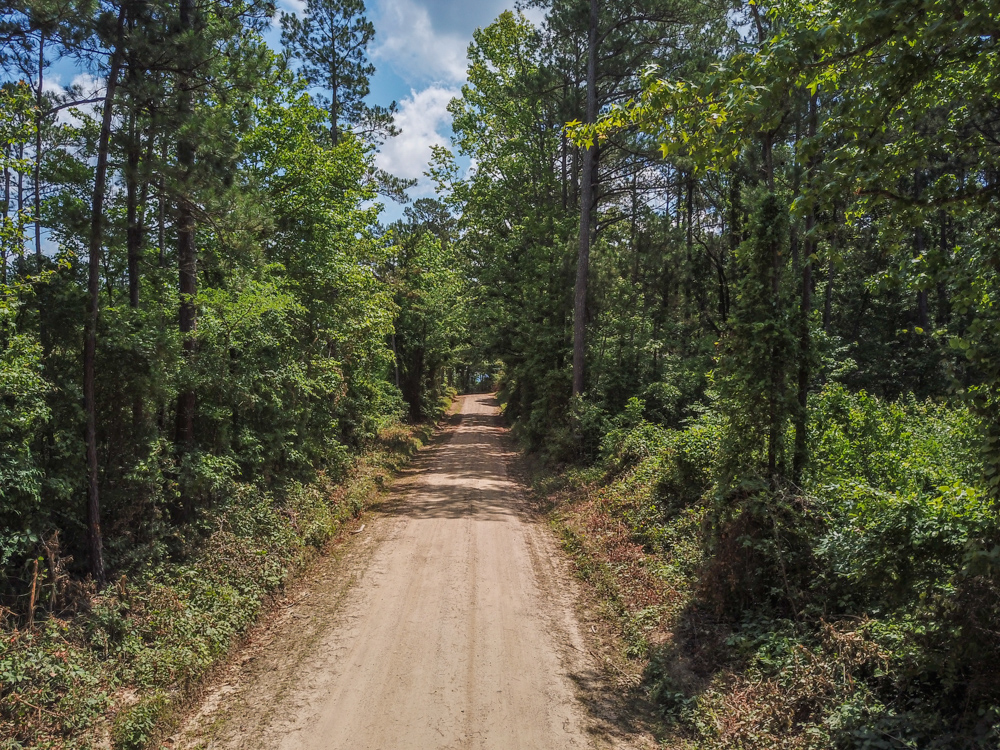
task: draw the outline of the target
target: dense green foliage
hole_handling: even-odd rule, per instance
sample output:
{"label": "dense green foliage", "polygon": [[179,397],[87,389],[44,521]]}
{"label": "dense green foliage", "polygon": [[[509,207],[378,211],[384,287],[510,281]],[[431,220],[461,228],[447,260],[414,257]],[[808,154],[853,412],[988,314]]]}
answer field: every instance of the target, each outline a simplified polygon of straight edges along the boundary
{"label": "dense green foliage", "polygon": [[[350,510],[334,489],[401,419],[433,419],[449,389],[500,386],[507,415],[523,445],[585,484],[626,562],[586,567],[618,604],[632,656],[650,659],[648,687],[673,739],[693,747],[987,748],[1000,742],[1000,523],[1000,331],[996,202],[1000,160],[1000,7],[991,0],[850,0],[687,3],[671,0],[529,0],[544,22],[508,11],[473,35],[466,84],[451,105],[456,155],[438,146],[427,172],[438,188],[387,229],[378,224],[377,193],[400,197],[407,183],[375,169],[374,148],[394,132],[393,109],[368,102],[372,28],[358,0],[317,0],[281,22],[289,55],[276,55],[261,40],[274,8],[262,2],[30,2],[10,4],[0,24],[0,158],[4,187],[0,256],[0,605],[10,637],[0,655],[4,726],[16,727],[31,699],[73,719],[15,742],[42,742],[92,720],[122,685],[147,691],[114,729],[119,746],[142,746],[179,684],[196,678],[247,625],[305,547],[320,545]],[[104,94],[52,96],[42,79],[56,56],[109,81]],[[574,531],[569,542],[583,560],[601,545]],[[624,594],[612,582],[633,575]]]}
{"label": "dense green foliage", "polygon": [[[272,52],[261,37],[275,10],[269,2],[50,2],[6,3],[0,23],[0,189],[0,628],[0,747],[82,746],[97,718],[117,711],[111,737],[117,747],[143,747],[179,697],[247,630],[271,593],[368,501],[411,446],[405,415],[433,424],[450,392],[464,343],[462,265],[431,215],[412,209],[407,223],[391,230],[380,225],[377,191],[399,193],[407,184],[375,169],[375,143],[395,133],[391,109],[367,104],[371,29],[361,2],[316,4],[304,19],[286,20],[289,55]],[[49,85],[50,67],[58,60],[107,83],[97,93]],[[338,79],[316,78],[316,54],[344,57]],[[337,37],[333,50],[309,52],[314,20]]]}
{"label": "dense green foliage", "polygon": [[[997,551],[981,543],[995,537],[996,519],[981,482],[979,421],[969,410],[913,398],[892,402],[830,384],[814,395],[811,426],[817,435],[810,470],[798,489],[721,497],[717,494],[726,426],[715,411],[707,411],[681,429],[669,429],[642,419],[643,404],[635,399],[609,430],[594,468],[568,472],[570,498],[561,520],[570,549],[578,554],[582,569],[613,605],[631,654],[648,658],[646,688],[657,705],[672,746],[698,748],[993,747],[998,737],[996,665],[1000,649],[993,625],[1000,615],[993,572]],[[547,479],[547,491],[567,484],[567,479]]]}
{"label": "dense green foliage", "polygon": [[[477,301],[470,323],[487,356],[502,360],[505,407],[525,445],[558,466],[595,464],[606,474],[605,511],[626,521],[662,585],[688,592],[670,624],[671,649],[652,648],[654,691],[671,726],[694,747],[991,747],[997,740],[1000,681],[996,632],[1000,603],[996,372],[997,25],[997,4],[923,1],[671,5],[650,0],[588,2],[538,1],[547,16],[539,29],[512,12],[477,33],[470,51],[469,82],[453,105],[457,146],[476,167],[453,191]],[[587,281],[584,395],[573,397],[574,277]],[[583,149],[596,153],[593,217],[580,205]],[[588,86],[596,86],[600,118],[589,126],[584,109]],[[743,702],[740,731],[726,729],[741,689]],[[631,626],[659,616],[636,603]],[[597,45],[597,73],[588,77],[587,51]],[[590,258],[576,245],[590,231]],[[769,685],[769,695],[751,689],[755,679]]]}

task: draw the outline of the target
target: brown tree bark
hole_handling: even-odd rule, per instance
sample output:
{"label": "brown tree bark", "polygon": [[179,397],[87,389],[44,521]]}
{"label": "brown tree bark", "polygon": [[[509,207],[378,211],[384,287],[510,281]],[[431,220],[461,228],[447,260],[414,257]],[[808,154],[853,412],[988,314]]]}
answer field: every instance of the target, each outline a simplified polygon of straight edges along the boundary
{"label": "brown tree bark", "polygon": [[[574,327],[572,392],[574,396],[582,394],[585,388],[586,322],[586,307],[593,220],[595,169],[598,148],[596,144],[583,152],[581,183],[579,246],[574,299]],[[586,122],[591,125],[597,121],[597,55],[598,33],[598,0],[590,0],[588,35]]]}
{"label": "brown tree bark", "polygon": [[[167,200],[165,179],[161,171],[157,184],[157,235],[158,265],[161,269],[166,267],[166,222]],[[161,154],[162,161],[166,162],[168,155],[168,147],[167,140],[164,136],[162,141]]]}
{"label": "brown tree bark", "polygon": [[36,96],[35,139],[35,156],[33,168],[34,198],[35,252],[39,262],[42,258],[41,239],[41,220],[40,216],[41,204],[41,163],[43,154],[42,147],[42,123],[44,107],[43,89],[45,32],[41,30],[39,38],[38,75]]}
{"label": "brown tree bark", "polygon": [[338,83],[336,71],[332,71],[331,88],[330,129],[332,144],[335,148],[339,142],[339,118]]}
{"label": "brown tree bark", "polygon": [[[812,261],[816,248],[815,238],[813,234],[816,221],[816,207],[812,205],[806,220],[806,231],[801,268],[801,296],[799,326],[799,340],[797,390],[797,405],[794,423],[793,480],[799,482],[808,459],[807,411],[808,388],[811,375],[811,336],[809,319],[812,308]],[[808,121],[808,134],[811,139],[816,136],[818,95],[814,93],[810,99]],[[815,167],[815,156],[810,161],[807,174],[807,187],[810,185]]]}
{"label": "brown tree bark", "polygon": [[[770,359],[770,367],[769,422],[767,452],[767,472],[769,480],[776,479],[779,447],[782,437],[783,420],[780,415],[784,386],[779,353],[776,348],[772,348]],[[762,151],[766,182],[769,193],[774,194],[775,189],[773,155],[773,133],[766,133],[763,138]],[[780,297],[781,255],[779,243],[772,239],[771,256],[771,291],[776,308]]]}
{"label": "brown tree bark", "polygon": [[88,267],[88,304],[85,322],[84,365],[84,397],[87,476],[87,508],[88,550],[91,574],[98,587],[103,587],[105,580],[103,553],[103,540],[100,521],[99,473],[96,427],[96,336],[99,314],[101,251],[103,239],[103,206],[106,190],[107,169],[114,97],[121,61],[121,40],[124,18],[124,8],[118,19],[118,40],[112,54],[103,107],[103,113],[98,145],[91,213]]}
{"label": "brown tree bark", "polygon": [[125,179],[126,183],[126,222],[127,266],[129,293],[129,306],[137,309],[139,305],[139,258],[142,240],[142,229],[138,217],[138,171],[140,159],[140,147],[136,130],[136,118],[134,112],[130,114],[128,151],[126,159]]}
{"label": "brown tree bark", "polygon": [[[193,202],[187,190],[194,164],[196,146],[186,132],[178,141],[177,158],[184,183],[177,205],[178,286],[180,296],[179,313],[179,328],[186,365],[190,368],[197,348],[196,334],[197,316],[195,300],[197,293],[197,250],[195,240],[196,225]],[[176,418],[175,446],[179,458],[192,448],[194,441],[196,396],[193,386],[188,385],[178,394]],[[186,76],[181,76],[179,109],[182,121],[189,119],[192,111],[191,95],[187,88],[189,82]],[[181,29],[189,30],[194,28],[194,0],[182,0],[179,9]],[[182,497],[182,515],[188,515],[190,510],[187,498]]]}

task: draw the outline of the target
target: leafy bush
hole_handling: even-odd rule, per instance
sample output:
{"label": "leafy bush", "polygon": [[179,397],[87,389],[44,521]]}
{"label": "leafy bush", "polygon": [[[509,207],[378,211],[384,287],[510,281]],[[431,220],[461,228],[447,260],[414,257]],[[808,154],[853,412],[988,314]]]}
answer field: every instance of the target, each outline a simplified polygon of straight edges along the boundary
{"label": "leafy bush", "polygon": [[886,401],[862,392],[852,393],[838,385],[830,385],[810,400],[812,456],[806,483],[811,489],[840,481],[860,482],[879,489],[895,492],[934,491],[938,486],[976,483],[982,475],[980,455],[982,423],[968,409],[930,400],[918,401],[911,395],[900,401]]}
{"label": "leafy bush", "polygon": [[[584,513],[573,530],[574,552],[613,604],[630,652],[647,654],[647,689],[678,743],[704,750],[723,748],[992,748],[1000,738],[1000,634],[1000,539],[996,508],[981,480],[979,419],[966,407],[906,397],[893,402],[831,384],[811,397],[811,461],[799,487],[790,484],[722,485],[725,425],[711,406],[678,430],[655,428],[643,418],[642,402],[633,398],[620,416],[608,420],[602,444],[603,484],[590,485],[564,518]],[[655,571],[672,593],[658,600],[632,598],[639,563],[622,564],[621,525],[648,556],[640,568]],[[657,611],[670,636],[648,639],[647,612]]]}
{"label": "leafy bush", "polygon": [[[98,730],[108,729],[113,748],[139,750],[160,735],[186,691],[253,625],[269,598],[339,530],[344,522],[358,514],[384,486],[390,471],[400,466],[425,440],[431,428],[408,429],[396,424],[383,427],[381,438],[363,457],[353,459],[340,483],[321,473],[312,483],[289,482],[279,493],[236,480],[225,466],[202,464],[202,471],[225,483],[225,492],[196,528],[190,528],[182,545],[189,553],[175,561],[150,556],[129,581],[125,576],[98,595],[83,594],[90,609],[69,620],[47,617],[34,629],[19,628],[15,620],[4,623],[4,637],[0,638],[0,727],[0,750],[72,746],[84,747],[99,741]],[[103,716],[111,717],[109,728],[97,721]]]}
{"label": "leafy bush", "polygon": [[648,422],[643,418],[645,403],[636,397],[632,397],[621,414],[609,421],[610,428],[601,439],[600,452],[602,462],[612,471],[620,471],[635,465],[647,457],[662,452],[668,444],[669,433],[663,428]]}
{"label": "leafy bush", "polygon": [[50,410],[44,398],[51,386],[42,376],[41,345],[32,335],[16,332],[15,323],[18,306],[6,298],[7,289],[0,285],[0,447],[0,529],[0,569],[6,566],[9,560],[24,553],[17,539],[33,530],[38,531],[36,513],[41,500],[42,475],[32,450],[34,440],[50,418]]}

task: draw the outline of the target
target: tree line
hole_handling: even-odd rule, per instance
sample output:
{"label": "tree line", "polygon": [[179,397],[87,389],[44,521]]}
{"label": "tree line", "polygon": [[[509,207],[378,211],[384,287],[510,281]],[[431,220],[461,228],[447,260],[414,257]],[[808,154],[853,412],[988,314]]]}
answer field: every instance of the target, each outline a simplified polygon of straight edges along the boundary
{"label": "tree line", "polygon": [[[995,187],[995,36],[989,4],[957,10],[927,2],[805,5],[651,2],[533,3],[547,13],[541,29],[512,12],[477,33],[470,51],[469,83],[453,105],[457,149],[475,159],[475,172],[448,196],[461,208],[462,234],[482,302],[476,312],[489,349],[506,364],[511,407],[532,442],[572,407],[571,395],[616,414],[632,395],[646,399],[648,408],[677,421],[708,386],[706,372],[733,419],[762,419],[738,429],[747,470],[769,477],[799,478],[808,462],[807,398],[839,368],[842,381],[884,397],[963,395],[984,417],[984,425],[997,424],[993,364],[995,263],[988,241]],[[990,432],[984,445],[989,483],[996,487],[997,444]],[[588,451],[586,440],[566,449]]]}
{"label": "tree line", "polygon": [[[321,473],[338,477],[354,454],[371,444],[380,429],[409,413],[420,420],[432,414],[451,379],[462,342],[453,310],[462,296],[446,233],[431,231],[435,218],[416,205],[392,231],[379,223],[379,199],[406,201],[407,182],[376,168],[378,145],[400,132],[393,122],[396,105],[370,103],[368,49],[375,35],[361,0],[315,0],[300,15],[281,13],[269,2],[33,0],[6,4],[0,26],[3,204],[0,256],[0,532],[4,599],[22,611],[33,557],[56,532],[74,574],[102,586],[109,577],[185,553],[229,479],[277,487]],[[272,51],[262,36],[279,19],[283,49]],[[60,87],[52,66],[75,74],[72,84]]]}
{"label": "tree line", "polygon": [[[647,553],[670,587],[687,592],[678,613],[638,612],[633,628],[670,616],[671,645],[645,646],[654,693],[677,738],[698,747],[986,747],[997,737],[997,673],[983,664],[1000,650],[992,625],[998,616],[996,495],[999,485],[997,313],[998,5],[992,2],[952,3],[927,0],[724,2],[689,3],[672,0],[540,0],[525,4],[545,18],[537,27],[519,12],[507,12],[473,36],[467,85],[452,105],[456,148],[475,168],[442,194],[454,209],[471,281],[471,330],[482,359],[502,361],[501,397],[520,441],[558,467],[593,466],[584,476],[603,478],[585,490]],[[885,660],[846,664],[832,649],[828,627],[840,628]],[[839,679],[798,693],[804,655]],[[747,710],[760,734],[727,734],[723,714]],[[762,679],[785,697],[769,705],[741,703]],[[725,685],[746,687],[725,710]]]}

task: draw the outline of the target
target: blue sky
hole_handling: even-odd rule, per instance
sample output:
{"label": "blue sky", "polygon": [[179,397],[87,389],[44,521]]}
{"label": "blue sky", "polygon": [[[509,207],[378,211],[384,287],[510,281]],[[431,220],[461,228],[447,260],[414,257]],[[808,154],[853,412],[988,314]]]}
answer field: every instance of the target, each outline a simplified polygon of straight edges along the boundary
{"label": "blue sky", "polygon": [[[367,0],[367,16],[375,25],[376,36],[368,54],[376,69],[371,85],[370,102],[385,105],[394,100],[399,104],[397,123],[403,134],[385,143],[377,157],[379,166],[400,177],[419,179],[419,185],[410,191],[413,198],[432,194],[429,182],[423,177],[432,144],[449,145],[451,133],[447,104],[459,91],[465,81],[466,52],[475,29],[487,25],[506,8],[514,9],[515,0]],[[104,82],[76,69],[69,60],[61,60],[49,70],[46,88],[59,93],[72,82],[88,92],[100,92]],[[305,7],[305,0],[278,0],[279,11],[301,13]],[[387,200],[383,221],[388,222],[401,216],[403,208]],[[277,49],[281,46],[277,14],[274,25],[267,35],[268,42]],[[538,23],[541,14],[535,11],[528,15]]]}
{"label": "blue sky", "polygon": [[[430,155],[431,144],[448,145],[451,137],[450,120],[446,107],[449,101],[460,93],[460,87],[465,81],[466,51],[475,29],[487,25],[504,10],[514,7],[514,0],[367,0],[367,15],[375,27],[376,35],[368,54],[376,69],[371,85],[371,102],[384,105],[394,100],[400,105],[396,123],[402,130],[402,134],[386,143],[377,157],[379,166],[400,177],[419,179],[419,185],[410,192],[413,197],[431,194],[431,188],[423,173]],[[280,0],[279,7],[283,11],[301,13],[305,6],[305,0]],[[390,221],[401,215],[402,208],[388,201],[382,221]],[[277,47],[279,34],[275,30],[268,38]]]}

